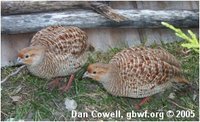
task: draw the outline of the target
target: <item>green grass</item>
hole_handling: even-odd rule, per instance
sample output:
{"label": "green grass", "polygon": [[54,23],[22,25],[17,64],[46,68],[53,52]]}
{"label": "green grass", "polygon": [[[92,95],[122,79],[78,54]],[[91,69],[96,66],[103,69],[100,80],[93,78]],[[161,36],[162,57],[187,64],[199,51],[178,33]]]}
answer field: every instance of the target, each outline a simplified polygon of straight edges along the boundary
{"label": "green grass", "polygon": [[[71,120],[127,120],[126,114],[133,110],[139,112],[144,112],[146,109],[149,112],[154,112],[161,111],[166,112],[170,110],[174,111],[177,114],[176,112],[183,110],[186,108],[194,110],[195,117],[182,118],[176,117],[169,118],[165,115],[163,120],[199,120],[199,94],[198,90],[199,82],[199,55],[192,51],[185,53],[182,51],[186,49],[179,46],[179,43],[171,43],[169,44],[164,44],[161,46],[177,57],[177,59],[181,61],[183,69],[183,72],[186,78],[189,79],[193,87],[185,87],[180,89],[174,88],[169,89],[162,93],[152,96],[150,101],[146,104],[139,110],[135,110],[135,104],[139,103],[141,99],[137,99],[121,97],[116,97],[108,94],[101,84],[97,83],[96,81],[85,79],[81,79],[84,70],[78,72],[71,88],[69,92],[64,94],[55,89],[51,92],[47,89],[47,84],[49,81],[33,76],[25,70],[21,72],[17,75],[11,78],[7,81],[2,84],[1,99],[1,120],[7,120],[10,118],[14,118],[14,120]],[[77,102],[78,106],[76,110],[80,112],[90,112],[94,110],[101,112],[115,112],[115,110],[119,110],[124,117],[122,118],[93,118],[90,116],[87,118],[71,118],[71,113],[65,109],[64,100],[67,97],[73,99]],[[122,50],[115,48],[105,53],[97,52],[90,57],[90,63],[99,62],[108,62],[114,54]],[[3,78],[9,74],[18,67],[8,67],[1,70],[1,78]],[[136,117],[129,120],[162,120],[158,118],[140,118]],[[172,101],[179,105],[178,106],[172,103],[168,97],[171,92],[175,93],[175,97]],[[16,102],[11,99],[12,96],[19,96],[22,98]],[[150,47],[157,47],[157,45],[155,44]],[[194,99],[195,95],[197,97]]]}

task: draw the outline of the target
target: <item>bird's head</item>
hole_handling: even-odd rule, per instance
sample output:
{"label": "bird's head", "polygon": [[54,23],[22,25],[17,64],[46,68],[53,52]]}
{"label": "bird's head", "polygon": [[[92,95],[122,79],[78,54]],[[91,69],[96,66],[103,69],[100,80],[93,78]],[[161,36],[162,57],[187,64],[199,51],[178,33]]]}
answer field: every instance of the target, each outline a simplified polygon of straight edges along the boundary
{"label": "bird's head", "polygon": [[33,65],[37,64],[41,61],[42,61],[44,54],[44,48],[39,46],[32,46],[34,47],[29,47],[25,48],[20,51],[19,50],[17,61],[18,63],[28,65]]}
{"label": "bird's head", "polygon": [[100,82],[104,82],[108,81],[109,75],[111,68],[112,67],[108,64],[96,63],[94,64],[90,64],[88,67],[86,72],[84,73],[83,78],[86,78],[87,77]]}

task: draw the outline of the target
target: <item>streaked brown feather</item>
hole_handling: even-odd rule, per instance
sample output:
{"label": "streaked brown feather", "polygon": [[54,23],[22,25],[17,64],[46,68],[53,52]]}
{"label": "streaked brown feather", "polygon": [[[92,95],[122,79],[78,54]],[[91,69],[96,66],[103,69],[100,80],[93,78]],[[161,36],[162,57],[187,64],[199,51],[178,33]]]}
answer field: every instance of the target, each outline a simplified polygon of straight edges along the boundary
{"label": "streaked brown feather", "polygon": [[88,38],[85,32],[80,29],[76,27],[69,27],[55,26],[51,26],[44,29],[43,29],[35,34],[31,41],[31,46],[40,45],[47,47],[49,52],[51,52],[57,54],[61,54],[66,55],[64,54],[69,53],[75,55],[79,55],[83,53],[86,50],[87,44],[86,42]]}
{"label": "streaked brown feather", "polygon": [[[38,32],[34,35],[31,41],[30,47],[36,47],[35,50],[38,47],[42,47],[43,50],[44,48],[44,57],[41,62],[40,62],[35,65],[28,65],[28,68],[30,72],[39,77],[49,79],[60,76],[65,76],[74,73],[81,68],[81,67],[87,60],[88,55],[87,48],[91,46],[87,43],[87,37],[86,33],[77,27],[71,27],[55,26],[51,26],[46,28],[45,28]],[[22,56],[20,52],[18,56]]]}
{"label": "streaked brown feather", "polygon": [[184,81],[188,81],[181,75],[181,70],[179,61],[172,55],[163,49],[156,49],[140,47],[131,47],[133,48],[128,48],[118,53],[111,59],[109,63],[110,65],[113,69],[109,78],[108,77],[108,81],[103,83],[105,88],[112,94],[120,96],[124,96],[137,98],[149,96],[159,92],[163,91],[172,85],[172,81],[180,80]]}

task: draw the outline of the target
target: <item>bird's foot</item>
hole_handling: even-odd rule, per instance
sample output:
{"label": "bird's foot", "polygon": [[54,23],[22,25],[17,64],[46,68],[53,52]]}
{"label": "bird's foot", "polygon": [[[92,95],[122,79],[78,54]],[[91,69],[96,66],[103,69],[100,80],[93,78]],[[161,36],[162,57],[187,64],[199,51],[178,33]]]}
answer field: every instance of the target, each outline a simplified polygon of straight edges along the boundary
{"label": "bird's foot", "polygon": [[48,88],[49,90],[53,90],[55,88],[60,86],[60,81],[64,79],[62,78],[57,78],[53,79],[49,84],[48,82]]}
{"label": "bird's foot", "polygon": [[66,86],[66,84],[63,86],[58,89],[63,93],[66,92],[70,89],[73,79],[74,81],[74,76],[73,73],[70,77],[70,78],[68,82]]}
{"label": "bird's foot", "polygon": [[146,97],[142,99],[139,104],[136,104],[135,107],[137,110],[141,109],[141,106],[146,103],[150,100],[150,97]]}

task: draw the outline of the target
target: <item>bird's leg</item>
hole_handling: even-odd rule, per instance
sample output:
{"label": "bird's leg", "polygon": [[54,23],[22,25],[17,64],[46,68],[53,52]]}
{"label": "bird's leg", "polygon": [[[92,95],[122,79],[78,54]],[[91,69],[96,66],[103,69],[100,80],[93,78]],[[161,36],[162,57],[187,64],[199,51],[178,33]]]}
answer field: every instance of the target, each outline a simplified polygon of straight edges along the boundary
{"label": "bird's leg", "polygon": [[71,86],[72,82],[74,79],[74,75],[73,73],[70,77],[69,81],[68,82],[66,86],[66,84],[62,87],[58,90],[61,90],[63,92],[67,92]]}
{"label": "bird's leg", "polygon": [[48,89],[50,90],[54,89],[54,88],[59,86],[60,85],[60,81],[64,79],[62,78],[57,78],[53,79],[49,84],[48,82]]}
{"label": "bird's leg", "polygon": [[139,104],[136,104],[135,108],[138,109],[140,109],[142,105],[149,101],[150,99],[150,97],[146,97],[142,99]]}

